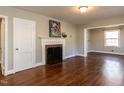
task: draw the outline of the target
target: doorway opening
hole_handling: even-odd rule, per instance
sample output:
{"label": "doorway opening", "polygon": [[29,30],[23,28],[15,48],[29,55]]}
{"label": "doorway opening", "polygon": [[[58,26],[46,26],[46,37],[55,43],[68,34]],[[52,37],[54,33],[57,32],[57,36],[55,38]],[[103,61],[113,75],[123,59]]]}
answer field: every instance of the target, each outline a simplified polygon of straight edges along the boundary
{"label": "doorway opening", "polygon": [[5,62],[4,58],[3,58],[5,53],[4,52],[5,47],[4,49],[5,44],[4,46],[5,42],[4,43],[5,38],[4,40],[5,36],[5,19],[1,17],[0,18],[0,77],[4,76],[5,71],[4,73],[5,69],[4,71],[5,65],[5,64],[4,60]]}
{"label": "doorway opening", "polygon": [[124,24],[114,24],[116,25],[112,25],[102,26],[93,27],[85,28],[84,31],[84,56],[87,57],[87,55],[89,51],[88,51],[90,47],[89,46],[89,40],[90,36],[89,35],[89,31],[93,29],[105,28],[114,27],[119,27],[124,25]]}
{"label": "doorway opening", "polygon": [[0,78],[9,74],[8,69],[8,16],[0,15]]}

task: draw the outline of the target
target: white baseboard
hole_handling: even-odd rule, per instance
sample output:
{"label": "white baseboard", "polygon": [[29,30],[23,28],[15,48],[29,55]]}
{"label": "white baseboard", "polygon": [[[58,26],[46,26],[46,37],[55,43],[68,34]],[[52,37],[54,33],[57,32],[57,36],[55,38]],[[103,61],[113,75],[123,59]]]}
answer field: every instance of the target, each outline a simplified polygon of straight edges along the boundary
{"label": "white baseboard", "polygon": [[96,50],[88,50],[88,54],[90,52],[94,52]]}
{"label": "white baseboard", "polygon": [[68,55],[70,56],[66,56],[62,59],[65,59],[76,56],[77,55]]}
{"label": "white baseboard", "polygon": [[12,70],[8,70],[6,74],[4,75],[6,76],[12,74],[16,73],[15,72],[13,69]]}
{"label": "white baseboard", "polygon": [[113,52],[103,51],[90,50],[90,52],[96,52],[100,53],[113,54],[120,55],[124,55],[124,53]]}
{"label": "white baseboard", "polygon": [[34,67],[39,67],[37,66],[46,65],[41,62],[37,62],[39,63],[36,63]]}
{"label": "white baseboard", "polygon": [[71,57],[80,56],[84,57],[84,55],[82,54],[74,54],[76,55],[71,55],[64,57],[64,59],[71,58]]}
{"label": "white baseboard", "polygon": [[80,56],[84,57],[84,55],[82,54],[76,54],[76,56]]}

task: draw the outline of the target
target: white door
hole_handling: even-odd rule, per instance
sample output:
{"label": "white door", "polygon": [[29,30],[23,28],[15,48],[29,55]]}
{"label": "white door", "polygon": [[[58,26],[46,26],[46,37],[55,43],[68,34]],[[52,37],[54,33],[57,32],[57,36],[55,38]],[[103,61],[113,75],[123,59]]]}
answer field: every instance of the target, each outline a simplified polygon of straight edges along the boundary
{"label": "white door", "polygon": [[31,68],[34,66],[35,62],[35,22],[33,21],[23,19],[15,18],[14,19],[14,71],[16,72]]}

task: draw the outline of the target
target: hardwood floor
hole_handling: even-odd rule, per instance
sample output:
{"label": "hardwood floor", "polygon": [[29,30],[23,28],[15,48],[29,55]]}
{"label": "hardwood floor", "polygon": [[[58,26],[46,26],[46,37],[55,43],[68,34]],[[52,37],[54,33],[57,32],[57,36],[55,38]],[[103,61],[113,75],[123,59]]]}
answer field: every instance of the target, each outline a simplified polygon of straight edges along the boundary
{"label": "hardwood floor", "polygon": [[87,58],[77,56],[72,58],[66,59],[61,65],[61,63],[53,65],[42,66],[32,69],[27,70],[5,77],[0,77],[0,85],[77,85],[75,86],[84,85],[124,85],[124,56],[114,55],[107,54],[93,53],[89,53]]}

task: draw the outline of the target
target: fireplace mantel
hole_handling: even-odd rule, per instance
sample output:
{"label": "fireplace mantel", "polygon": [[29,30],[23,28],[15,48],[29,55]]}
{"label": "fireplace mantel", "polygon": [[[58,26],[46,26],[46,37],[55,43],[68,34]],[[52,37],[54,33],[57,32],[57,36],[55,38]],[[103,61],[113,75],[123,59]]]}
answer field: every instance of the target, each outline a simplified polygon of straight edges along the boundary
{"label": "fireplace mantel", "polygon": [[51,45],[62,44],[63,50],[63,60],[65,56],[65,39],[63,38],[55,38],[45,37],[41,37],[41,44],[42,50],[41,48],[42,52],[42,64],[45,65],[46,64],[45,60],[46,62],[45,57],[46,59],[45,54],[45,46],[47,45]]}
{"label": "fireplace mantel", "polygon": [[60,44],[63,43],[61,44],[65,43],[65,39],[61,38],[53,38],[43,37],[45,38],[41,38],[41,43],[56,44]]}

